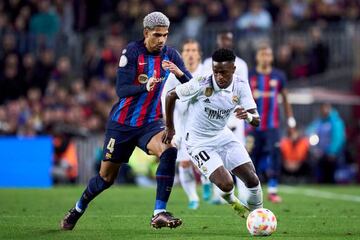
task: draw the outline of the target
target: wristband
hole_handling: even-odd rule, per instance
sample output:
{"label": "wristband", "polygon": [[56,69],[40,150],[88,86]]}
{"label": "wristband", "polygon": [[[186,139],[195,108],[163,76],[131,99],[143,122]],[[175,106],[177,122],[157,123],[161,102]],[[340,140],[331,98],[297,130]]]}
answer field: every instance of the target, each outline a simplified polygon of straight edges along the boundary
{"label": "wristband", "polygon": [[251,123],[254,117],[254,115],[248,112],[247,113],[247,118],[245,120],[249,123]]}
{"label": "wristband", "polygon": [[288,126],[291,128],[297,127],[296,126],[296,121],[294,117],[289,117],[287,121]]}

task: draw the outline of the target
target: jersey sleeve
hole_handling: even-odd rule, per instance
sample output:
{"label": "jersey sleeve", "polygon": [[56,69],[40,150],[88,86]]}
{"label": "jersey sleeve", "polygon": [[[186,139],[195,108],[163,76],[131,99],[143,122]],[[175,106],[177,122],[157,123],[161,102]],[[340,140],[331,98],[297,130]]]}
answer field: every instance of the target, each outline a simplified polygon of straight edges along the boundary
{"label": "jersey sleeve", "polygon": [[252,109],[256,109],[257,107],[257,106],[253,97],[252,94],[248,81],[242,81],[241,84],[242,84],[240,94],[240,98],[239,105],[245,109],[246,110]]}
{"label": "jersey sleeve", "polygon": [[280,91],[287,87],[286,84],[287,86],[287,78],[285,73],[281,71],[279,71],[280,89],[279,87],[279,89]]}
{"label": "jersey sleeve", "polygon": [[163,113],[165,113],[165,101],[167,93],[172,90],[177,86],[181,84],[174,74],[170,73],[165,83],[164,88],[162,92],[161,99],[162,103]]}
{"label": "jersey sleeve", "polygon": [[180,100],[181,101],[185,102],[191,100],[191,99],[195,99],[198,95],[201,89],[199,81],[197,78],[194,78],[189,81],[189,82],[179,85],[175,88],[175,90]]}
{"label": "jersey sleeve", "polygon": [[191,73],[187,70],[181,57],[179,53],[174,49],[172,49],[172,62],[185,74],[181,77],[177,79],[182,83],[188,82],[192,77]]}
{"label": "jersey sleeve", "polygon": [[119,63],[119,66],[117,70],[116,91],[118,96],[121,98],[140,94],[147,91],[146,88],[146,84],[138,85],[134,85],[134,80],[136,76],[137,70],[137,51],[135,43],[130,43],[122,52]]}

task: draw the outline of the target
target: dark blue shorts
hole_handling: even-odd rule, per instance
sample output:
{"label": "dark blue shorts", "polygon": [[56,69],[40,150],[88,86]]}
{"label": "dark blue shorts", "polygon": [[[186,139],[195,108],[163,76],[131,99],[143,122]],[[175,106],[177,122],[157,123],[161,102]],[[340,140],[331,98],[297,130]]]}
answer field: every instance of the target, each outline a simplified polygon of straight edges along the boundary
{"label": "dark blue shorts", "polygon": [[254,138],[254,146],[250,154],[254,164],[258,173],[265,171],[270,175],[278,175],[281,167],[280,153],[279,149],[280,135],[279,129],[267,129],[269,130],[258,131],[254,131],[249,134]]}
{"label": "dark blue shorts", "polygon": [[164,124],[162,120],[155,121],[147,124],[140,127],[134,127],[120,124],[116,122],[110,120],[107,125],[103,149],[103,161],[110,161],[116,163],[127,163],[133,151],[136,146],[140,148],[148,154],[147,145],[153,136],[160,132],[164,130]]}

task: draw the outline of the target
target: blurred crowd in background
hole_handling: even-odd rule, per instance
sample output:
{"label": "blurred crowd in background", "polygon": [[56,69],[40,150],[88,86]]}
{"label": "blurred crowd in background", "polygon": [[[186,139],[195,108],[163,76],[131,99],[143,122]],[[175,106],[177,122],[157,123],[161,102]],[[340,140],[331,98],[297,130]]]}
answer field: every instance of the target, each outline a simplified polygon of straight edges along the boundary
{"label": "blurred crowd in background", "polygon": [[[323,32],[330,28],[343,29],[360,19],[360,0],[290,0],[286,1],[274,0],[265,1],[255,0],[201,0],[197,1],[185,0],[118,0],[94,0],[90,1],[74,0],[5,0],[0,2],[0,135],[32,136],[42,134],[54,135],[55,159],[59,163],[71,144],[72,137],[87,137],[103,133],[106,119],[112,105],[117,99],[114,86],[116,79],[116,71],[121,51],[128,41],[134,40],[135,33],[140,36],[143,17],[148,13],[155,10],[164,12],[170,19],[171,23],[169,42],[175,43],[179,39],[193,38],[201,41],[208,36],[201,34],[203,29],[221,25],[245,36],[267,33],[275,29],[286,31],[292,30],[305,32],[310,42],[296,35],[291,36],[280,44],[275,44],[275,65],[285,71],[290,81],[324,73],[329,70],[331,61],[330,46],[323,39]],[[312,151],[311,142],[301,134],[284,139],[282,147],[284,158],[294,144],[286,145],[286,141],[294,142],[299,140],[301,150],[298,156],[291,156],[291,160],[299,158],[298,164],[284,162],[284,173],[296,176],[295,172],[312,173],[316,182],[316,173],[319,169],[309,164],[302,165]],[[332,176],[326,182],[350,182],[354,180],[354,166],[348,163],[349,169],[335,173],[336,166],[329,166]],[[341,152],[336,156],[344,162],[356,163],[356,157],[346,155],[344,134]],[[319,165],[330,161],[334,154],[324,154],[324,150],[316,150],[312,156],[326,155],[325,159],[317,156]],[[74,63],[73,55],[80,43],[80,65]],[[62,51],[62,40],[75,47],[68,52]],[[328,137],[319,124],[311,130],[325,135],[319,141]],[[72,182],[76,182],[77,172],[72,171],[65,176]],[[356,131],[347,135],[355,138],[355,149],[360,139]],[[318,123],[329,121],[330,117],[322,115]],[[244,52],[244,59],[252,66],[254,57],[247,58]],[[241,53],[246,46],[240,43],[236,50]],[[74,155],[71,164],[77,161]],[[74,36],[84,36],[80,40]],[[313,173],[305,169],[314,169]],[[97,38],[93,39],[94,33]],[[203,53],[209,55],[208,51]]]}

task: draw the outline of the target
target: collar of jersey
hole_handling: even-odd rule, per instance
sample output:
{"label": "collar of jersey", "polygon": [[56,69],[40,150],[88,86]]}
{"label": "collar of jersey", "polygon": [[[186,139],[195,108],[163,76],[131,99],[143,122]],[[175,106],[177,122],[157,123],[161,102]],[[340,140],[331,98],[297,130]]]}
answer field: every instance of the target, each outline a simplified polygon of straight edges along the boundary
{"label": "collar of jersey", "polygon": [[215,91],[217,92],[219,91],[232,92],[234,83],[233,82],[235,81],[232,81],[230,85],[227,88],[223,89],[218,86],[215,80],[214,75],[212,75],[212,84]]}

